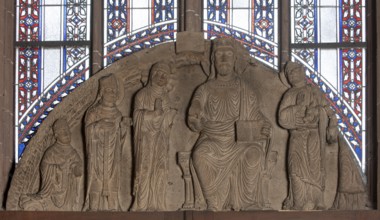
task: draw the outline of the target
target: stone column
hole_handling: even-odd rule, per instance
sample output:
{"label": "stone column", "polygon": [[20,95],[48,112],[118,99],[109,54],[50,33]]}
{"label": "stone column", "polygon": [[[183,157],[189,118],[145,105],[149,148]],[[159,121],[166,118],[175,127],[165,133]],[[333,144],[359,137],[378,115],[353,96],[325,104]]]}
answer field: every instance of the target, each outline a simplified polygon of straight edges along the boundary
{"label": "stone column", "polygon": [[184,31],[193,32],[201,32],[202,30],[202,13],[203,1],[201,0],[190,0],[184,1],[182,0],[184,7]]}
{"label": "stone column", "polygon": [[103,31],[104,33],[103,27],[104,23],[103,16],[104,10],[103,12],[104,2],[102,2],[106,0],[95,0],[97,1],[92,1],[92,12],[91,20],[92,18],[91,25],[92,30],[91,33],[91,40],[92,38],[91,45],[91,51],[92,55],[91,62],[91,74],[94,74],[103,69]]}
{"label": "stone column", "polygon": [[[379,68],[380,62],[380,3],[375,0],[371,1],[371,6],[376,6],[376,7],[372,12],[371,14],[376,18],[372,18],[375,24],[370,28],[373,28],[371,32],[373,42],[372,45],[376,45],[376,50],[372,53],[376,56],[376,60],[372,59],[375,63],[371,74],[376,80],[375,88],[373,91],[377,93],[376,98],[378,99],[371,103],[377,103],[376,109],[377,119],[376,124],[373,126],[377,128],[372,130],[376,130],[377,134],[373,131],[372,134],[377,136],[376,141],[372,146],[373,154],[374,161],[373,172],[373,179],[375,180],[370,182],[371,185],[377,182],[377,186],[374,186],[370,192],[377,191],[377,195],[373,195],[377,197],[377,210],[380,211],[380,105],[379,107],[380,99],[380,66]],[[367,119],[368,123],[372,121],[372,117]],[[369,94],[374,100],[373,93]]]}
{"label": "stone column", "polygon": [[14,134],[15,130],[14,128],[15,122],[14,117],[14,104],[15,68],[14,70],[15,62],[14,46],[15,30],[15,20],[14,16],[15,8],[15,1],[0,1],[0,57],[1,55],[0,64],[0,198],[1,204],[0,209],[2,209],[5,203],[6,193],[8,182],[10,179],[10,174],[14,161]]}
{"label": "stone column", "polygon": [[280,51],[281,49],[280,56],[280,61],[279,66],[280,70],[283,70],[283,68],[286,63],[286,62],[290,60],[290,31],[291,31],[290,24],[290,18],[291,20],[290,11],[290,1],[288,0],[282,0],[284,1],[279,1],[279,7],[280,19],[279,23],[280,33],[280,42],[279,40],[280,46]]}

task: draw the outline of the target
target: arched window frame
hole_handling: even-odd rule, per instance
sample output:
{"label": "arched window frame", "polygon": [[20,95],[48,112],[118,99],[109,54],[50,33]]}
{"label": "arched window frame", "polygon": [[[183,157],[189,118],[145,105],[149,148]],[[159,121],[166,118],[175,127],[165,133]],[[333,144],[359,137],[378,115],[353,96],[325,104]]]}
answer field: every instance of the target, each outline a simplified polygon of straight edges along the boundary
{"label": "arched window frame", "polygon": [[[369,130],[368,138],[369,137],[368,143],[371,147],[368,149],[369,177],[369,192],[373,202],[380,199],[380,189],[379,178],[377,174],[380,169],[378,145],[377,137],[379,137],[380,123],[374,120],[380,115],[379,108],[374,104],[379,101],[380,92],[376,85],[380,85],[379,74],[376,63],[380,63],[380,51],[377,46],[380,42],[379,38],[376,35],[376,31],[379,31],[380,25],[375,16],[379,17],[380,6],[373,0],[368,0],[368,9],[367,14],[368,26],[368,63],[367,67],[368,87],[368,104],[367,113],[369,124],[373,128]],[[8,82],[14,81],[14,60],[15,62],[14,49],[15,44],[14,37],[14,30],[0,36],[1,41],[10,45],[1,44],[3,57],[2,63],[4,67],[0,69],[0,75],[4,78],[0,83],[1,92],[6,95],[0,100],[0,104],[3,108],[1,115],[2,119],[0,126],[5,129],[1,133],[0,140],[4,142],[0,146],[1,156],[1,160],[3,165],[1,170],[2,176],[7,176],[13,165],[12,159],[14,154],[13,146],[14,146],[13,136],[14,131],[13,116],[10,112],[14,112],[14,86]],[[285,0],[280,3],[281,10],[280,15],[283,21],[281,25],[280,50],[281,64],[288,60],[290,55],[289,51],[289,33],[285,30],[289,28],[289,15],[288,6],[289,0]],[[14,29],[14,15],[15,5],[9,1],[3,1],[0,6],[3,12],[0,20],[4,29],[10,30]],[[91,43],[92,51],[91,65],[93,74],[103,67],[99,61],[99,48],[101,39],[92,35]],[[370,219],[371,217],[375,218],[379,216],[380,209],[378,207],[376,212],[357,211],[355,215]],[[344,213],[311,214],[311,216],[329,217],[336,216],[346,218],[352,216],[352,212]],[[307,213],[299,213],[297,211],[295,215],[282,213],[278,215],[286,219],[293,218],[285,216],[308,216]],[[94,27],[100,25],[95,21],[100,19],[93,17],[93,28],[92,32],[98,33]],[[5,190],[8,179],[0,181],[0,186]],[[200,214],[184,214],[194,219],[204,215]],[[264,217],[268,215],[264,214],[251,214]],[[92,8],[100,8],[94,4]],[[243,220],[245,215],[241,215]],[[1,199],[5,197],[2,195]]]}

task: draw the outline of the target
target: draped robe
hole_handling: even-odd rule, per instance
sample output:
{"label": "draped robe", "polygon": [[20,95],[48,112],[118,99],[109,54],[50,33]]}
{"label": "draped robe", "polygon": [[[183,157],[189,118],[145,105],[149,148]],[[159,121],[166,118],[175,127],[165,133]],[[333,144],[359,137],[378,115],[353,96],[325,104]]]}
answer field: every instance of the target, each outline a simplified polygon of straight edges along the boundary
{"label": "draped robe", "polygon": [[[252,143],[248,144],[240,144],[236,143],[236,138],[235,123],[239,120],[262,121],[266,120],[260,111],[258,101],[254,92],[240,79],[237,78],[231,81],[223,83],[216,80],[209,81],[199,87],[196,91],[192,100],[189,112],[195,112],[204,120],[203,127],[200,131],[200,135],[193,149],[192,158],[192,163],[195,169],[196,174],[199,180],[201,189],[209,210],[227,210],[232,209],[237,210],[248,209],[253,206],[257,208],[263,204],[263,200],[260,188],[260,176],[262,168],[264,149],[257,144]],[[191,128],[192,119],[189,116],[188,121]],[[197,129],[193,127],[192,129],[196,131]]]}
{"label": "draped robe", "polygon": [[[290,184],[288,197],[284,204],[284,208],[289,209],[314,209],[318,207],[322,208],[323,204],[324,178],[323,162],[324,154],[324,146],[326,141],[327,115],[324,109],[327,104],[322,95],[316,88],[312,88],[309,84],[299,88],[297,87],[290,88],[285,94],[281,102],[279,112],[279,124],[284,128],[289,129],[290,134],[288,156],[288,173]],[[298,105],[303,105],[307,108],[318,108],[314,119],[309,122],[297,123]],[[303,97],[301,102],[299,97]]]}
{"label": "draped robe", "polygon": [[56,143],[47,149],[43,157],[40,165],[41,181],[40,191],[37,194],[29,195],[29,201],[23,205],[24,210],[55,211],[78,211],[82,208],[79,200],[80,194],[80,176],[75,175],[74,170],[82,166],[80,157],[71,145],[65,145],[58,143]]}
{"label": "draped robe", "polygon": [[[115,107],[108,107],[97,103],[87,111],[85,119],[85,125],[87,160],[87,167],[88,173],[87,186],[86,201],[84,209],[95,210],[120,210],[119,194],[120,188],[120,170],[122,147],[122,141],[121,122],[122,116],[119,110]],[[105,127],[101,122],[106,120],[114,125],[111,127]]]}
{"label": "draped robe", "polygon": [[[162,89],[157,89],[149,85],[136,93],[133,117],[134,123],[134,135],[135,171],[134,194],[135,198],[132,211],[155,211],[166,210],[166,204],[165,200],[167,180],[168,164],[169,137],[174,114],[173,110],[169,109],[169,99],[167,93]],[[158,115],[154,114],[155,103],[161,99],[162,107],[162,115]]]}

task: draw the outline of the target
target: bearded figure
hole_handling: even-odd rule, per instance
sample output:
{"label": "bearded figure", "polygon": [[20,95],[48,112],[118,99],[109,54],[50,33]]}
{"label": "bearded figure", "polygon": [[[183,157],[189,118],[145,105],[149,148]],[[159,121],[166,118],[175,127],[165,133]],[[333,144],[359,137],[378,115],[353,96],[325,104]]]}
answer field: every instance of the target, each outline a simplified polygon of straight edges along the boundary
{"label": "bearded figure", "polygon": [[[271,132],[271,125],[264,115],[260,111],[257,96],[250,86],[241,78],[234,68],[236,59],[234,43],[232,39],[222,38],[213,41],[213,49],[211,57],[212,65],[212,73],[207,81],[196,90],[191,102],[187,119],[189,128],[200,135],[193,149],[191,163],[193,174],[199,181],[199,187],[207,209],[215,211],[226,210],[244,210],[261,209],[264,205],[264,199],[262,195],[261,177],[266,149],[265,141],[269,140]],[[261,144],[260,140],[264,140],[264,144]],[[201,197],[196,194],[196,198]]]}

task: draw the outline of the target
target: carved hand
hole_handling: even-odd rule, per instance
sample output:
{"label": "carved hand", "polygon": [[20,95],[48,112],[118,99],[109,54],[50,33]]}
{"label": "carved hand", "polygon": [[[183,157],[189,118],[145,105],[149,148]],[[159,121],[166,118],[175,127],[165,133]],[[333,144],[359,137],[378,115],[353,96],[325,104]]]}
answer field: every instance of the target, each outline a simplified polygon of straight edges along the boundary
{"label": "carved hand", "polygon": [[189,123],[189,127],[194,131],[201,131],[203,129],[205,122],[206,124],[206,119],[204,117],[200,117],[197,113],[196,115],[189,115],[188,119]]}
{"label": "carved hand", "polygon": [[304,120],[303,120],[305,116],[306,106],[302,105],[296,105],[295,107],[294,105],[295,114],[296,124],[303,124],[304,122]]}
{"label": "carved hand", "polygon": [[265,121],[261,130],[261,134],[267,137],[270,137],[272,133],[272,128],[270,123],[266,121]]}
{"label": "carved hand", "polygon": [[338,134],[338,128],[335,126],[329,126],[327,129],[327,142],[330,144],[336,143],[337,142]]}
{"label": "carved hand", "polygon": [[157,99],[155,100],[154,111],[156,116],[162,116],[163,114],[162,100],[161,99]]}
{"label": "carved hand", "polygon": [[318,121],[319,111],[317,107],[311,107],[313,108],[308,108],[306,109],[306,113],[304,119],[302,120],[306,123],[316,123]]}
{"label": "carved hand", "polygon": [[103,119],[99,121],[98,122],[101,127],[110,128],[114,127],[115,126],[114,122],[113,122],[108,119]]}
{"label": "carved hand", "polygon": [[175,109],[171,108],[172,109],[169,109],[168,113],[170,124],[170,128],[172,126],[174,118],[177,113],[177,109]]}
{"label": "carved hand", "polygon": [[206,121],[204,117],[201,117],[201,105],[198,101],[194,101],[192,104],[192,105],[189,110],[188,116],[188,120],[189,126],[193,131],[199,131],[203,129],[203,126]]}
{"label": "carved hand", "polygon": [[122,118],[121,122],[122,126],[127,127],[132,125],[133,124],[131,118],[127,117],[122,117]]}
{"label": "carved hand", "polygon": [[79,163],[76,163],[72,164],[72,169],[75,176],[78,177],[82,176],[83,170]]}
{"label": "carved hand", "polygon": [[305,105],[295,105],[294,107],[296,111],[296,115],[300,117],[305,117],[305,113],[307,108],[306,107]]}

